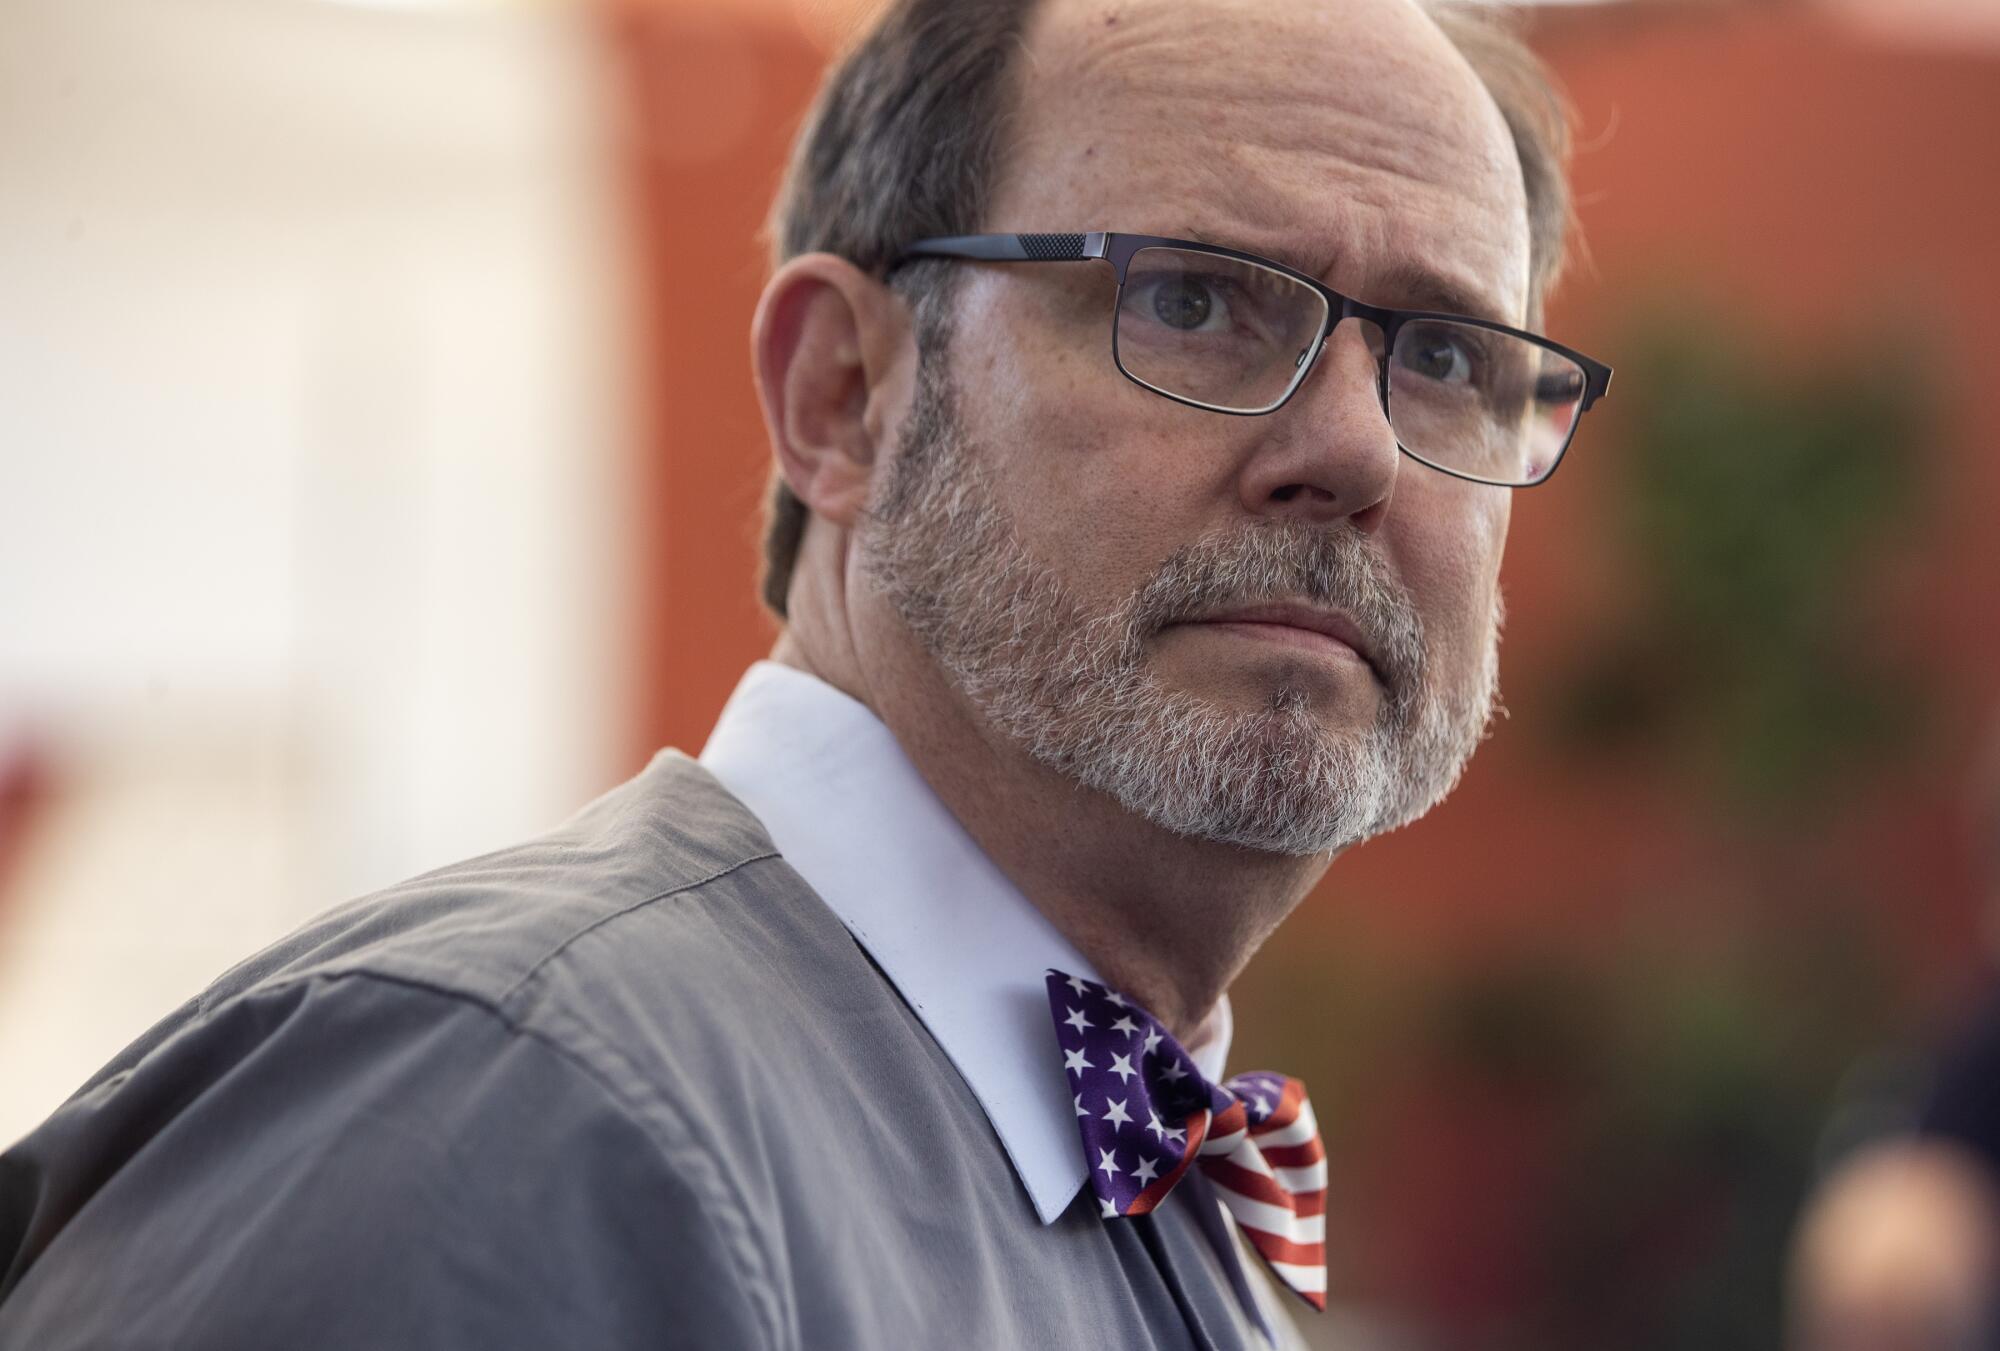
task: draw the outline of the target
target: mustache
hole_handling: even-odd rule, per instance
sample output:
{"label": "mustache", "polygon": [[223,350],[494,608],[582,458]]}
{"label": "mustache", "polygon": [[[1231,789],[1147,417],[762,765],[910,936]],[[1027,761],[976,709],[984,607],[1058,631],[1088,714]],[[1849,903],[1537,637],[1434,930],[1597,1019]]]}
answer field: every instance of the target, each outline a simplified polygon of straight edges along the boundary
{"label": "mustache", "polygon": [[1374,543],[1351,525],[1325,526],[1281,522],[1207,534],[1172,553],[1134,594],[1128,609],[1127,644],[1135,650],[1167,625],[1197,619],[1225,607],[1256,603],[1301,602],[1345,612],[1362,633],[1392,698],[1410,700],[1422,686],[1426,654],[1422,621],[1414,602]]}

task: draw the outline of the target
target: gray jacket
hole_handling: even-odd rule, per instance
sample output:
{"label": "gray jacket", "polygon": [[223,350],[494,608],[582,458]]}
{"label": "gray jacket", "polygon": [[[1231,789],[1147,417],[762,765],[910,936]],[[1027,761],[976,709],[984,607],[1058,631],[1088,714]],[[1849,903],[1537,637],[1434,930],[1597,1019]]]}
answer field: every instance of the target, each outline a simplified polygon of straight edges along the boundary
{"label": "gray jacket", "polygon": [[545,838],[436,871],[335,910],[229,972],[126,1049],[0,1161],[0,1348],[137,1347],[605,1348],[1266,1347],[1254,1309],[1274,1299],[1260,1271],[1244,1275],[1211,1191],[1192,1173],[1154,1216],[1103,1222],[1087,1188],[1056,1224],[1040,1223],[983,1111],[919,1020],[743,806],[694,761],[672,750]]}

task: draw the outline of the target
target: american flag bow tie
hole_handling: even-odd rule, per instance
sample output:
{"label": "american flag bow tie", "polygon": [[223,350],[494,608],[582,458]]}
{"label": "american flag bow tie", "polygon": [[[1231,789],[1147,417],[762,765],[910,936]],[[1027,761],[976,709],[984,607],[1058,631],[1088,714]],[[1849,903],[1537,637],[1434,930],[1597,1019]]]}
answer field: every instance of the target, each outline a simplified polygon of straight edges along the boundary
{"label": "american flag bow tie", "polygon": [[1160,1204],[1196,1159],[1251,1243],[1281,1281],[1317,1310],[1325,1307],[1324,1215],[1327,1170],[1316,1121],[1301,1080],[1263,1070],[1235,1075],[1219,1086],[1206,1081],[1183,1048],[1151,1014],[1103,985],[1050,969],[1045,977],[1094,1189],[1105,1219],[1145,1214]]}

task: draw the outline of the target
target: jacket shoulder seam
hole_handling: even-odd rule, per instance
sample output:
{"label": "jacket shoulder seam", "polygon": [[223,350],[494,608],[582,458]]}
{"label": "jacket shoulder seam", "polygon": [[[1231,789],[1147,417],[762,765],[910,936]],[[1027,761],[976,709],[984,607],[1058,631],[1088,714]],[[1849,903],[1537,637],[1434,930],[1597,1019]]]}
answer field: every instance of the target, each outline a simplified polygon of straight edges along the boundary
{"label": "jacket shoulder seam", "polygon": [[598,929],[645,908],[701,889],[751,864],[779,858],[779,854],[774,850],[744,858],[697,879],[652,894],[601,915],[563,937],[554,947],[528,965],[525,971],[494,1000],[495,1011],[504,1013],[505,1007],[513,1002],[520,991],[573,945]]}

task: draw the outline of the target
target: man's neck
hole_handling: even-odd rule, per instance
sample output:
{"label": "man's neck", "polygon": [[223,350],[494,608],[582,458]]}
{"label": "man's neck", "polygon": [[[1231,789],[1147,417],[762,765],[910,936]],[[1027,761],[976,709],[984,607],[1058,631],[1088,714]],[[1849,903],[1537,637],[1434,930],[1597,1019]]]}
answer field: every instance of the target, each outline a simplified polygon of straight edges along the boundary
{"label": "man's neck", "polygon": [[1332,856],[1287,856],[1177,836],[1133,815],[1108,795],[1084,788],[1030,758],[1013,742],[987,724],[933,666],[880,665],[861,670],[822,670],[789,635],[780,639],[771,658],[826,680],[863,703],[883,720],[922,777],[992,861],[1092,964],[1105,981],[1143,1006],[1185,1042],[1264,941],[1324,874]]}

